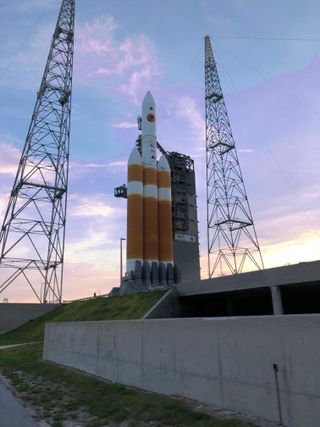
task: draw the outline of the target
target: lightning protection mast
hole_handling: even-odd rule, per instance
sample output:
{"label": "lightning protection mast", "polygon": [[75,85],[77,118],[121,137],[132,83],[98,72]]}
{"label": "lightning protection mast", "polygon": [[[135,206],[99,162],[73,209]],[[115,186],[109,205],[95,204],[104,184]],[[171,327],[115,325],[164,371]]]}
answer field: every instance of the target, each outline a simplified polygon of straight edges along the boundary
{"label": "lightning protection mast", "polygon": [[208,249],[208,268],[209,276],[241,273],[245,269],[263,269],[263,261],[243,179],[227,112],[209,36],[205,36],[205,97],[206,119],[206,168],[207,190],[207,227]]}
{"label": "lightning protection mast", "polygon": [[0,233],[0,265],[5,276],[0,285],[0,293],[13,283],[21,290],[22,283],[29,285],[39,302],[62,302],[62,292],[63,268],[69,158],[70,124],[74,36],[75,0],[63,0],[57,22],[44,72],[19,165]]}

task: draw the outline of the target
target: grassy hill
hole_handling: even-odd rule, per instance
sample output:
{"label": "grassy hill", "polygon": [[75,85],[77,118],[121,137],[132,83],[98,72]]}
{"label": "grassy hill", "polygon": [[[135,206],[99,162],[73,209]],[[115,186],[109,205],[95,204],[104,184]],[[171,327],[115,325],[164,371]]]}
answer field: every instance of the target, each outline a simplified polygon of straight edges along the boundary
{"label": "grassy hill", "polygon": [[106,297],[99,297],[85,301],[76,301],[71,303],[58,306],[57,309],[34,320],[30,321],[13,331],[8,332],[0,336],[0,345],[11,344],[34,341],[42,341],[44,337],[44,333],[45,323],[50,322],[83,321],[110,320],[116,320],[137,319],[142,318],[163,295],[163,291],[135,294],[118,297],[104,298]]}

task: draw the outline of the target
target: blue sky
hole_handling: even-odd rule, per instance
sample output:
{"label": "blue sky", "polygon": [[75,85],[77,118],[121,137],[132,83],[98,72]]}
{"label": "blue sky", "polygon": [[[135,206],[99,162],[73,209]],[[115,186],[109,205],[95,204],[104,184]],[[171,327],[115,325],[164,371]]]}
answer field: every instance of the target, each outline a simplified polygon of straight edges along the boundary
{"label": "blue sky", "polygon": [[[64,298],[69,299],[106,291],[118,283],[119,261],[119,238],[126,235],[126,201],[113,198],[113,188],[126,181],[126,160],[137,135],[136,119],[144,93],[151,90],[158,105],[158,141],[167,149],[189,154],[195,159],[199,209],[202,274],[206,277],[205,189],[203,37],[210,34],[249,198],[265,262],[268,267],[318,258],[319,249],[320,203],[319,193],[320,77],[320,32],[319,27],[320,5],[318,1],[206,0],[164,0],[157,2],[126,0],[119,1],[77,0],[76,17],[70,174],[65,269]],[[7,2],[0,0],[0,158],[0,216],[4,213],[32,112],[60,5],[60,0],[14,0]],[[13,301],[34,299],[29,289],[16,284],[0,296]]]}

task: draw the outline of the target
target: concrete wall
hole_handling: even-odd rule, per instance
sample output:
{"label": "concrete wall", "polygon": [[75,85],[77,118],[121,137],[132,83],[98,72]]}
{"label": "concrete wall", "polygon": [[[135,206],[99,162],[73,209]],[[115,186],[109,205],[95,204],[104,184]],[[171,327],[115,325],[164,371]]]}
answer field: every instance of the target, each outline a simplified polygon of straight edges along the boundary
{"label": "concrete wall", "polygon": [[[282,419],[283,425],[294,427],[318,427],[320,418],[320,372],[319,368],[320,352],[320,315],[305,315],[301,316],[279,316],[239,318],[174,319],[61,323],[46,324],[44,359],[82,370],[109,380],[160,393],[184,396],[224,408],[244,412],[263,419],[278,422]],[[278,366],[277,380],[274,369],[274,363]],[[277,381],[279,385],[279,394],[276,385]]]}
{"label": "concrete wall", "polygon": [[142,319],[159,319],[176,317],[180,316],[181,312],[180,303],[179,303],[177,291],[173,287],[166,292],[163,296],[145,315]]}
{"label": "concrete wall", "polygon": [[57,308],[57,304],[43,304],[21,303],[0,303],[0,334],[10,330],[14,329],[23,324],[27,322],[51,311],[56,308]]}
{"label": "concrete wall", "polygon": [[243,273],[235,275],[224,276],[215,278],[196,281],[185,281],[175,286],[179,295],[184,296],[182,295],[204,294],[239,290],[251,288],[279,286],[291,284],[300,284],[313,282],[315,283],[320,282],[320,261],[314,261],[310,262],[302,262],[298,264],[291,265]]}

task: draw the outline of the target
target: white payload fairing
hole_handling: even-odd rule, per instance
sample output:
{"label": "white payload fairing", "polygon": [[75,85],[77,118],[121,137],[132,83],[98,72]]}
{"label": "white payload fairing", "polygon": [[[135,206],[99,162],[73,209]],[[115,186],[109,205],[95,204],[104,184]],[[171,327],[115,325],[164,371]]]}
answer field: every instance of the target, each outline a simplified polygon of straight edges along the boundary
{"label": "white payload fairing", "polygon": [[156,110],[156,106],[151,92],[147,92],[142,102],[142,115],[138,118],[139,128],[142,132],[141,137],[141,152],[136,146],[132,151],[129,157],[128,164],[127,211],[127,274],[130,279],[140,280],[147,285],[151,283],[173,283],[174,279],[172,231],[171,184],[170,168],[167,159],[163,154],[157,162]]}

